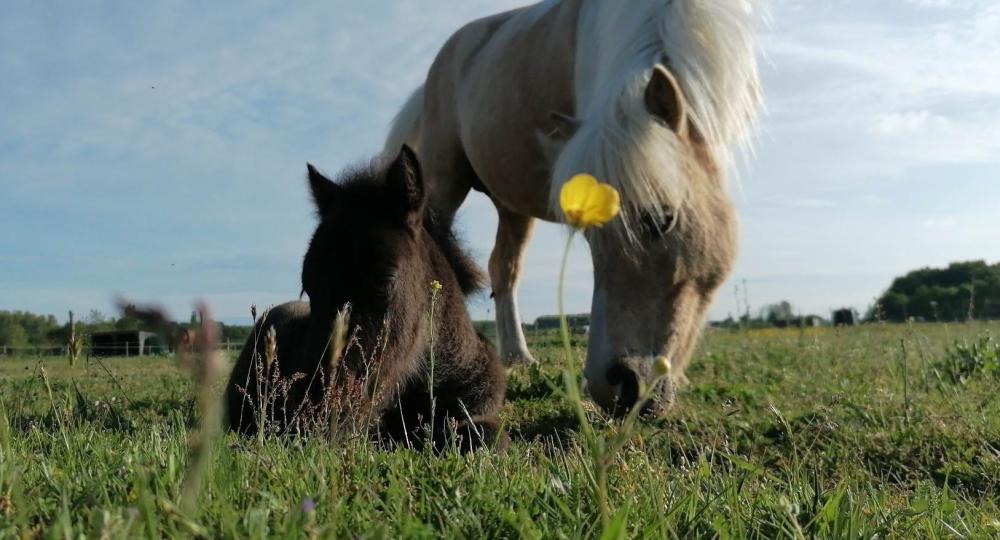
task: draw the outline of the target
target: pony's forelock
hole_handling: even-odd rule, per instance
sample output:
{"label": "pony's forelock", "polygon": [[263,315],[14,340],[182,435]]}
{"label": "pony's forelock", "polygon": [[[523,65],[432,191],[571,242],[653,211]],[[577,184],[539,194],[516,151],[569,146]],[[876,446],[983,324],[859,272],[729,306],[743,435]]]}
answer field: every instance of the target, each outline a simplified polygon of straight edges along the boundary
{"label": "pony's forelock", "polygon": [[639,223],[647,214],[661,219],[666,211],[682,212],[688,197],[695,196],[699,189],[710,189],[697,175],[707,173],[689,146],[675,132],[653,118],[645,107],[644,94],[656,63],[665,64],[682,86],[688,117],[704,141],[713,170],[725,176],[738,149],[749,150],[749,138],[760,104],[760,85],[756,59],[755,18],[749,0],[635,0],[628,2],[584,0],[578,28],[575,86],[580,129],[564,147],[554,167],[551,200],[556,215],[560,215],[558,206],[560,186],[575,174],[587,172],[616,187],[622,195],[623,219],[620,229],[631,244],[635,242]]}
{"label": "pony's forelock", "polygon": [[[641,98],[637,100],[623,99],[617,101],[597,118],[587,118],[562,150],[553,170],[553,179],[568,179],[579,173],[589,173],[619,190],[622,202],[622,225],[616,228],[633,244],[639,237],[639,226],[645,215],[659,218],[679,207],[687,197],[692,164],[680,138],[671,130],[662,124],[651,120]],[[554,189],[552,196],[554,204],[558,205],[558,191]],[[561,189],[562,182],[554,182],[554,187]]]}
{"label": "pony's forelock", "polygon": [[762,100],[757,58],[756,27],[759,19],[754,10],[757,2],[750,0],[668,0],[666,14],[660,20],[660,39],[670,62],[670,68],[680,80],[690,108],[689,113],[710,146],[718,162],[724,167],[731,165],[734,150],[750,148],[750,137]]}

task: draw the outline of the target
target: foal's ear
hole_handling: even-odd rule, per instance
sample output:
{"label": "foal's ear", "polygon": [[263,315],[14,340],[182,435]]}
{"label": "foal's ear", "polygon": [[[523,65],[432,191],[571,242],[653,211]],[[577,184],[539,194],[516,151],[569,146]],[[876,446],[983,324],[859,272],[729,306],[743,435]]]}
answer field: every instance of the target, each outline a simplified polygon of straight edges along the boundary
{"label": "foal's ear", "polygon": [[408,223],[415,226],[421,220],[425,196],[425,192],[422,174],[416,154],[409,146],[404,145],[399,154],[388,168],[386,179],[386,185],[389,197],[398,204]]}
{"label": "foal's ear", "polygon": [[307,163],[308,178],[314,202],[319,214],[323,215],[335,205],[341,188],[321,173],[311,164]]}
{"label": "foal's ear", "polygon": [[650,113],[669,128],[679,134],[683,134],[686,130],[687,118],[687,106],[680,86],[676,78],[663,66],[658,64],[653,67],[652,77],[646,89],[644,98],[647,109]]}

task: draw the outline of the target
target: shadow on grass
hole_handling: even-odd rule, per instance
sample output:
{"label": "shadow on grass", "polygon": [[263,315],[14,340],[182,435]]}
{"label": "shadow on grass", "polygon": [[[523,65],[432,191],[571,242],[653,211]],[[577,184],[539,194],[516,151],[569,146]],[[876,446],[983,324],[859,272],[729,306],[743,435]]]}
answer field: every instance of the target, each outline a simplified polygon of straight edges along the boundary
{"label": "shadow on grass", "polygon": [[574,439],[579,426],[579,422],[573,411],[562,409],[553,409],[539,412],[531,415],[531,418],[516,422],[509,427],[509,435],[514,440],[521,440],[529,442],[541,441],[563,449],[567,448],[570,441]]}

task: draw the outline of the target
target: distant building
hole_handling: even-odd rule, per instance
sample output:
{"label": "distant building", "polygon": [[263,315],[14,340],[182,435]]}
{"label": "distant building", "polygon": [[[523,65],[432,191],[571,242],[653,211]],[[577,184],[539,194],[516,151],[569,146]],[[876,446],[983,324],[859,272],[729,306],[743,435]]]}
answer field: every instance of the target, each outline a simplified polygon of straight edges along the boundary
{"label": "distant building", "polygon": [[800,327],[822,327],[826,325],[827,321],[821,317],[816,315],[808,315],[810,316],[801,317],[798,321]]}
{"label": "distant building", "polygon": [[808,315],[810,316],[796,317],[791,319],[781,320],[775,320],[772,324],[777,328],[812,328],[826,326],[826,322],[822,317],[815,315]]}
{"label": "distant building", "polygon": [[836,310],[833,314],[833,322],[834,326],[854,326],[858,325],[860,321],[860,317],[857,311],[851,308],[843,308],[845,309]]}
{"label": "distant building", "polygon": [[[577,315],[569,315],[566,317],[568,326],[572,330],[583,332],[589,331],[590,321],[590,314],[579,314]],[[551,330],[560,328],[560,316],[544,316],[536,319],[534,326],[534,330]]]}
{"label": "distant building", "polygon": [[735,320],[731,317],[724,320],[718,320],[710,321],[706,323],[706,327],[712,329],[735,329],[741,327],[741,321]]}
{"label": "distant building", "polygon": [[152,355],[166,353],[168,349],[166,342],[158,335],[150,332],[136,331],[113,331],[96,333],[90,336],[90,353],[95,356],[102,357],[124,357]]}

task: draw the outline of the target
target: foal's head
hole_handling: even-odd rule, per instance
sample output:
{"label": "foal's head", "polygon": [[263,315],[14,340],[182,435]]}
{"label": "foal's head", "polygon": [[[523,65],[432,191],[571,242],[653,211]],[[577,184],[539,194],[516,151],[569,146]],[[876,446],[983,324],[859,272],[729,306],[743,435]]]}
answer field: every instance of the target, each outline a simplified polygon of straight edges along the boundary
{"label": "foal's head", "polygon": [[[311,359],[324,358],[337,312],[347,305],[351,305],[351,326],[359,329],[358,337],[363,346],[383,337],[394,347],[405,349],[413,346],[422,330],[429,299],[429,264],[426,243],[432,241],[423,226],[424,189],[418,163],[411,149],[404,147],[398,156],[346,174],[336,184],[310,165],[308,169],[309,182],[320,221],[313,236],[303,264],[302,285],[311,303],[311,317],[307,351]],[[410,350],[395,350],[391,357],[405,357]]]}

